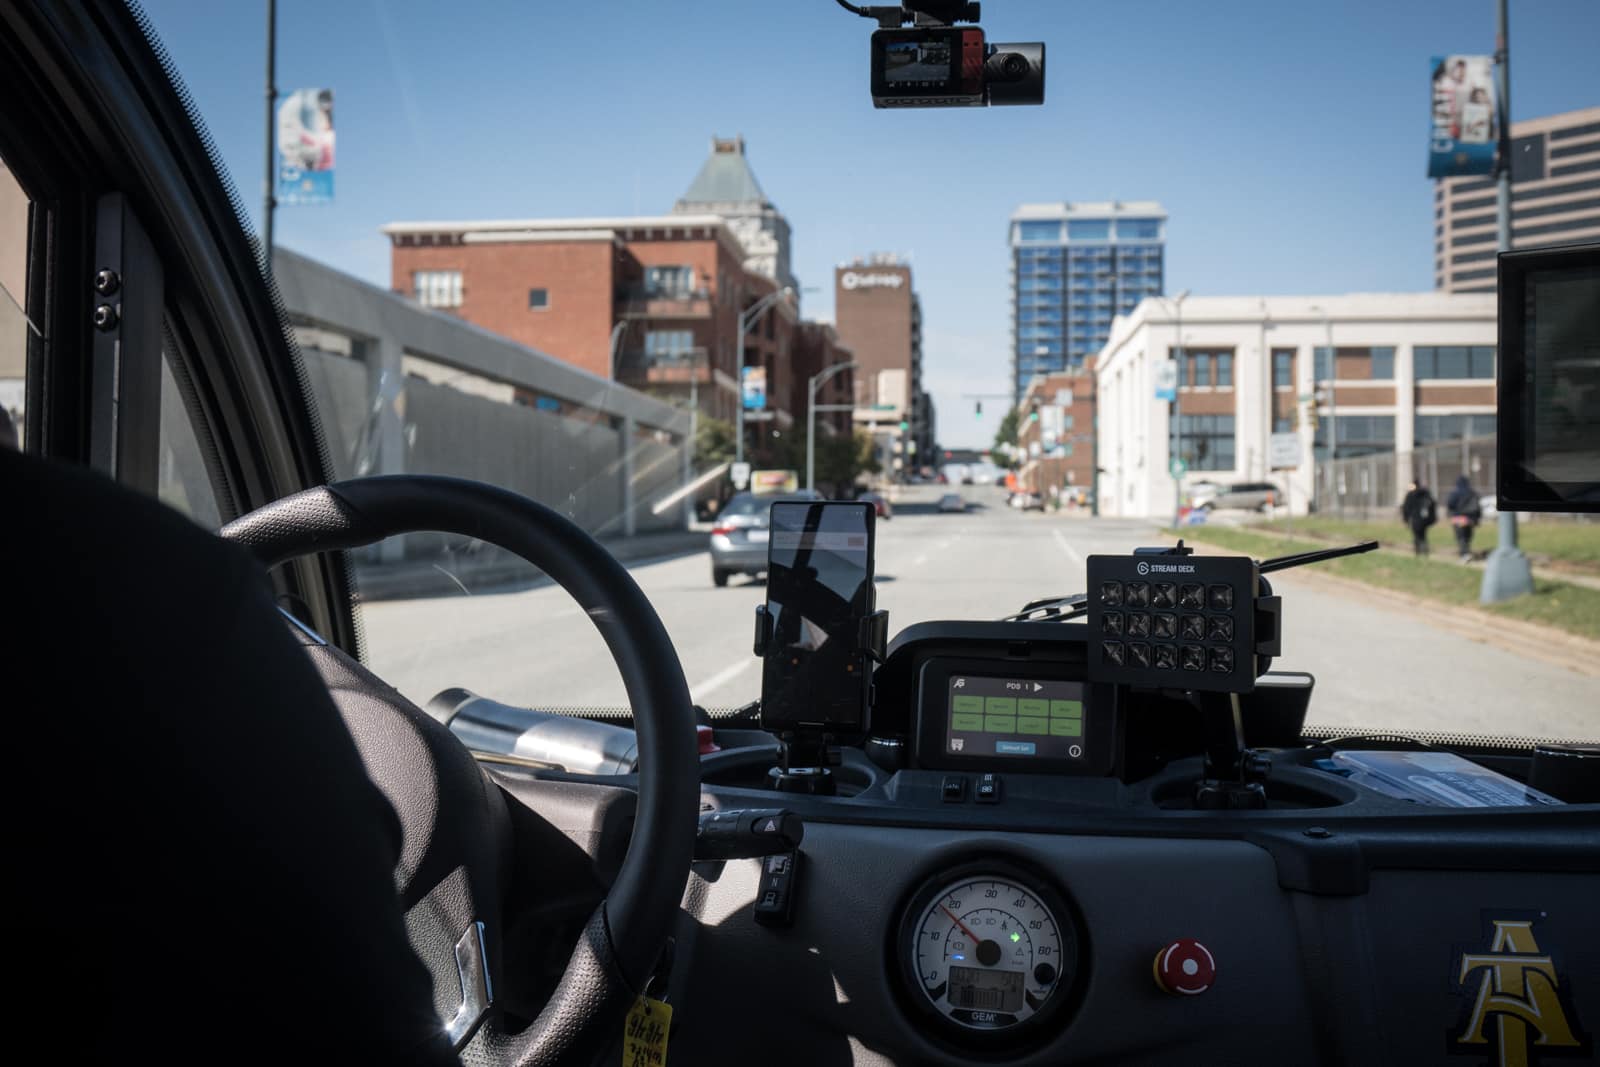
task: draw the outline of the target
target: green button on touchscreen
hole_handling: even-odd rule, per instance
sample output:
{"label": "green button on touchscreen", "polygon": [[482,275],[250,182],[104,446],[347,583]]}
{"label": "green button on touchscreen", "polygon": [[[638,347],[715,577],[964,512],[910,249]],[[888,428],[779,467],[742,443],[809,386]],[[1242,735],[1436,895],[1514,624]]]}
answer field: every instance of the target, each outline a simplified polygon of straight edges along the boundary
{"label": "green button on touchscreen", "polygon": [[1008,761],[1078,761],[1084,759],[1092,733],[1086,683],[1080,680],[1044,677],[996,677],[952,672],[944,678],[943,752],[948,756],[976,760],[1002,758]]}

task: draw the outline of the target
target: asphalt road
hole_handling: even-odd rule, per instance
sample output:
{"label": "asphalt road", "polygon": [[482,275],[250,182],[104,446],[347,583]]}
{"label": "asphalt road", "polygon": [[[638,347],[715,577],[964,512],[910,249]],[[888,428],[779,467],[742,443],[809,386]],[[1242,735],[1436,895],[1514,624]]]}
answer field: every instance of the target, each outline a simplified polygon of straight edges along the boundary
{"label": "asphalt road", "polygon": [[[1600,738],[1600,714],[1593,701],[1595,678],[1557,663],[1521,656],[1431,620],[1426,613],[1283,575],[1273,580],[1285,599],[1285,654],[1275,666],[1312,672],[1318,678],[1311,719],[1320,724],[1545,736]],[[562,590],[545,585],[449,596],[375,602],[362,609],[371,667],[419,703],[448,686],[459,685],[510,703],[542,707],[623,705],[623,685],[598,634]],[[1160,542],[1155,527],[1135,521],[1012,512],[995,487],[965,487],[964,496],[978,506],[965,514],[940,514],[932,507],[938,493],[929,487],[909,491],[890,522],[878,524],[878,605],[889,611],[891,634],[913,622],[948,618],[993,619],[1033,598],[1083,590],[1085,557]],[[759,664],[750,652],[755,607],[765,598],[761,583],[736,579],[727,589],[714,589],[704,552],[633,563],[630,570],[661,615],[676,646],[695,700],[708,707],[736,706],[759,696]]]}

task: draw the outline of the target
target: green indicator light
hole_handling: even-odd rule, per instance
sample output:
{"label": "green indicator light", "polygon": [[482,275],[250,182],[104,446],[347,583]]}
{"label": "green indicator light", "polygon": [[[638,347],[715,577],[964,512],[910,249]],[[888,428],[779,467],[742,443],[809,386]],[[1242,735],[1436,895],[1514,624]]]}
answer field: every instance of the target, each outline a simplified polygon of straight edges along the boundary
{"label": "green indicator light", "polygon": [[1010,935],[1010,940],[1015,943],[1020,941],[1020,934],[1016,932],[1012,932]]}

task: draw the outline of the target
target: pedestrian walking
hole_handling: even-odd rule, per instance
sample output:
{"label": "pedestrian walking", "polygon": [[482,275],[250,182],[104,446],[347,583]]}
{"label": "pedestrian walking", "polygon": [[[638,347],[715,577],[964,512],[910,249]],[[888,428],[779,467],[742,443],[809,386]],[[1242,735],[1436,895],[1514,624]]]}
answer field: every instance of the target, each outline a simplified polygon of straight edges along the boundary
{"label": "pedestrian walking", "polygon": [[1413,481],[1402,503],[1401,512],[1403,520],[1412,533],[1414,554],[1420,557],[1429,556],[1428,530],[1437,522],[1437,505],[1434,496],[1420,481]]}
{"label": "pedestrian walking", "polygon": [[1482,516],[1481,501],[1478,493],[1471,485],[1467,476],[1463,474],[1458,477],[1454,488],[1447,498],[1446,506],[1463,564],[1472,560],[1471,543],[1473,533]]}

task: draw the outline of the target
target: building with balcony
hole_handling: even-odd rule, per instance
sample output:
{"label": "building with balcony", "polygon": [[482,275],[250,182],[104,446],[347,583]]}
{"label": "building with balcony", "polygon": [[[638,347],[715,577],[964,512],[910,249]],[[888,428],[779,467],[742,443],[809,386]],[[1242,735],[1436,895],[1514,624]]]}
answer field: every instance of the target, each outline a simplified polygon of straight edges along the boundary
{"label": "building with balcony", "polygon": [[[1513,249],[1600,242],[1600,108],[1596,107],[1512,123],[1512,245]],[[1494,292],[1496,288],[1496,257],[1498,248],[1497,183],[1493,176],[1441,178],[1434,186],[1434,276],[1436,289],[1451,292]]]}
{"label": "building with balcony", "polygon": [[[1111,336],[1095,361],[1101,515],[1153,518],[1168,517],[1196,482],[1268,481],[1283,490],[1294,513],[1305,513],[1314,490],[1314,461],[1396,452],[1395,470],[1408,471],[1410,453],[1418,446],[1494,432],[1496,425],[1496,296],[1429,292],[1314,297],[1191,297],[1175,308],[1170,300],[1146,299],[1129,316],[1117,318]],[[1294,434],[1300,459],[1292,469],[1274,469],[1267,449],[1274,433]],[[1176,414],[1156,393],[1159,364],[1179,357]],[[1178,478],[1171,473],[1174,455],[1184,460]]]}
{"label": "building with balcony", "polygon": [[1012,256],[1012,390],[1019,400],[1034,376],[1082,368],[1106,342],[1114,315],[1129,313],[1143,297],[1164,292],[1164,248],[1167,214],[1154,200],[1024,204],[1010,217],[1009,238]]}

